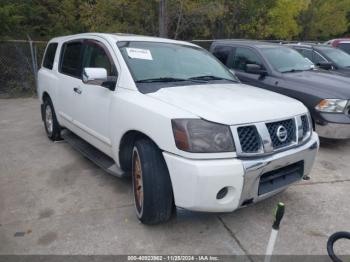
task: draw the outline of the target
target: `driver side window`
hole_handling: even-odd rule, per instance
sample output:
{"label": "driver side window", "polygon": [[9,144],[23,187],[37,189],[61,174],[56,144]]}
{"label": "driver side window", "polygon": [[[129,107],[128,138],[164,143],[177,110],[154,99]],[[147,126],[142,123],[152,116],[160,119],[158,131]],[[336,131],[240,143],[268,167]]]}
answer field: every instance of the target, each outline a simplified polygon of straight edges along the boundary
{"label": "driver side window", "polygon": [[86,44],[84,55],[83,66],[83,68],[87,67],[92,68],[103,68],[107,70],[107,76],[117,76],[116,68],[115,67],[110,56],[108,54],[104,47],[99,42],[95,41],[88,40]]}
{"label": "driver side window", "polygon": [[255,64],[261,66],[261,68],[264,68],[263,64],[260,58],[251,50],[247,48],[237,47],[235,52],[233,60],[230,67],[231,68],[238,70],[245,71],[246,69],[246,65],[249,64]]}

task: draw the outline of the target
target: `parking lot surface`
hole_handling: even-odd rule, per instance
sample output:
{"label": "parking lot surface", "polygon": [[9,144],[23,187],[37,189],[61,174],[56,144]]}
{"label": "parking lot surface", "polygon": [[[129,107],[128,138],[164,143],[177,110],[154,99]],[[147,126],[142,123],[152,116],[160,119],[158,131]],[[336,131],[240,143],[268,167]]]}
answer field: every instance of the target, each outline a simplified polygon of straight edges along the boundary
{"label": "parking lot surface", "polygon": [[[275,254],[326,254],[326,243],[329,236],[336,231],[350,231],[350,141],[321,141],[321,147],[309,181],[303,181],[292,186],[279,195],[259,203],[228,214],[217,214],[199,213],[179,210],[169,223],[153,226],[146,226],[139,223],[134,214],[130,179],[119,179],[107,174],[75,151],[65,141],[53,143],[47,139],[40,117],[39,103],[37,99],[20,99],[0,100],[0,254],[214,254],[218,255],[247,254],[264,254],[271,229],[272,219],[272,210],[280,200],[286,204],[286,212],[275,249]],[[350,243],[342,242],[336,247],[340,254],[350,254]]]}

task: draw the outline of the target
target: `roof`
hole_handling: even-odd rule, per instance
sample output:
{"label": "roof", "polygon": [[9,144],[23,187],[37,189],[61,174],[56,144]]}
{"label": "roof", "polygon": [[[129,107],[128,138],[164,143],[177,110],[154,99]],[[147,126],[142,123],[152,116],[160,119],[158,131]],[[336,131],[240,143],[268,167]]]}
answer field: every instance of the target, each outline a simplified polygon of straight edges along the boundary
{"label": "roof", "polygon": [[324,44],[310,43],[305,43],[302,42],[298,43],[292,43],[286,44],[284,45],[295,47],[301,47],[316,48],[314,49],[321,48],[333,48],[332,46]]}
{"label": "roof", "polygon": [[196,46],[196,45],[188,42],[175,40],[164,38],[149,36],[136,35],[132,34],[116,33],[102,33],[93,32],[89,33],[83,33],[79,34],[71,35],[56,37],[50,40],[51,41],[59,41],[59,42],[72,40],[80,37],[83,38],[89,36],[98,36],[107,40],[113,40],[117,42],[120,41],[143,41],[172,43]]}
{"label": "roof", "polygon": [[247,46],[258,48],[271,47],[281,46],[281,44],[279,43],[274,43],[261,41],[255,40],[239,40],[233,39],[235,40],[229,39],[225,40],[217,40],[213,41],[216,43],[223,44],[231,44]]}
{"label": "roof", "polygon": [[347,37],[343,38],[338,38],[330,40],[328,41],[350,41],[350,38],[345,38]]}

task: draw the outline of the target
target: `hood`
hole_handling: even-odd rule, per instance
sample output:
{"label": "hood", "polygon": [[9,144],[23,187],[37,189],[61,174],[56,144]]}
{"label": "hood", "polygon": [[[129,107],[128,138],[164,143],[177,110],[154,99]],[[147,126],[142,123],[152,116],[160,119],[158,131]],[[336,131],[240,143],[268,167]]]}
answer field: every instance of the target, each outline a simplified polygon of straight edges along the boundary
{"label": "hood", "polygon": [[298,101],[288,97],[272,92],[242,84],[207,84],[201,85],[180,86],[163,88],[156,92],[147,94],[147,95],[192,113],[197,116],[212,122],[220,123],[228,125],[233,125],[273,120],[290,117],[307,112],[306,107]]}
{"label": "hood", "polygon": [[350,77],[350,68],[339,68],[335,70],[330,72],[338,74],[342,76]]}
{"label": "hood", "polygon": [[347,77],[339,73],[323,70],[312,70],[310,71],[306,71],[290,73],[283,73],[284,79],[291,81],[295,83],[299,83],[303,86],[307,85],[309,89],[322,97],[327,98],[335,98],[350,99],[350,77]]}

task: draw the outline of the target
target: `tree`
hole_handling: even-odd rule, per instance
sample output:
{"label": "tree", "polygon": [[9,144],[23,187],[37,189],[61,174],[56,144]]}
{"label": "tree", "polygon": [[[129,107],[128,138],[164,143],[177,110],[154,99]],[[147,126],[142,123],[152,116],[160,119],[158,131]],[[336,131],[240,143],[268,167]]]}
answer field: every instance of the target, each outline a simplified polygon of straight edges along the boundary
{"label": "tree", "polygon": [[275,4],[276,0],[266,0],[262,1],[250,0],[225,0],[224,4],[224,8],[225,12],[223,18],[223,26],[224,28],[222,37],[227,38],[254,38],[261,39],[263,36],[263,34],[266,30],[266,25],[268,21],[268,12]]}
{"label": "tree", "polygon": [[342,36],[349,31],[350,7],[350,0],[226,0],[88,0],[0,0],[0,37],[7,37],[25,39],[27,33],[34,39],[47,39],[57,36],[90,31],[107,32],[119,32],[158,36],[160,31],[158,18],[160,14],[159,8],[161,1],[167,1],[167,16],[166,29],[170,38],[189,40],[194,39],[232,38],[271,39],[304,39],[323,40],[333,37]]}
{"label": "tree", "polygon": [[168,35],[168,23],[167,6],[167,1],[165,0],[160,0],[159,5],[159,15],[158,13],[159,19],[159,36],[162,37],[167,37]]}
{"label": "tree", "polygon": [[216,22],[224,13],[223,0],[198,0],[194,1],[184,0],[169,0],[168,5],[169,36],[176,39],[183,39],[210,38],[214,37],[215,33]]}
{"label": "tree", "polygon": [[290,40],[294,38],[299,35],[302,30],[302,26],[298,23],[297,19],[300,15],[302,11],[306,10],[309,5],[309,0],[280,0],[276,2],[275,6],[268,11],[267,16],[267,23],[265,28],[266,30],[262,33],[262,37],[264,38],[283,39]]}
{"label": "tree", "polygon": [[158,2],[155,0],[142,1],[144,0],[135,0],[131,1],[127,0],[101,0],[97,1],[88,1],[82,4],[80,8],[81,18],[81,22],[88,31],[113,32],[119,32],[152,35],[158,35],[158,18],[157,14],[158,10]]}
{"label": "tree", "polygon": [[326,40],[333,37],[341,36],[347,32],[349,26],[348,13],[350,9],[350,0],[311,0],[309,7],[302,15],[300,19],[303,26],[303,30],[301,34],[301,39],[318,40]]}

